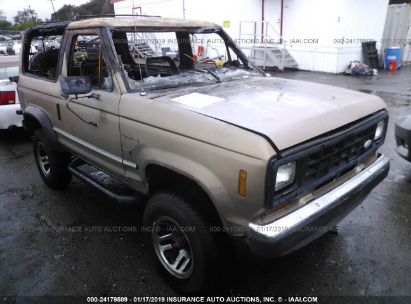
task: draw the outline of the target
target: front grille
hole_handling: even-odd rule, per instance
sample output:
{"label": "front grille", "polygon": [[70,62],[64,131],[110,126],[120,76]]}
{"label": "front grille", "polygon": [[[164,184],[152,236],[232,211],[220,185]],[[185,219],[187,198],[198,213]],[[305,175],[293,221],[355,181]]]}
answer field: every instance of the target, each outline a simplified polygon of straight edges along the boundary
{"label": "front grille", "polygon": [[[295,197],[318,189],[343,175],[354,168],[355,166],[377,150],[384,142],[385,134],[378,140],[374,140],[375,132],[379,121],[385,120],[387,126],[388,116],[387,111],[381,111],[362,120],[351,124],[290,149],[281,153],[281,156],[271,160],[272,174],[267,182],[267,204],[270,207],[283,203]],[[297,177],[294,183],[286,188],[281,190],[277,193],[273,190],[277,168],[294,160],[297,163],[296,170]]]}
{"label": "front grille", "polygon": [[[324,179],[321,183],[326,183],[352,169],[362,158],[362,156],[367,155],[369,151],[373,150],[371,145],[367,150],[364,145],[368,140],[372,140],[375,133],[376,125],[374,125],[365,129],[354,132],[347,137],[335,142],[324,144],[306,157],[302,175],[302,184],[305,185],[319,179]],[[320,183],[317,187],[321,187]]]}

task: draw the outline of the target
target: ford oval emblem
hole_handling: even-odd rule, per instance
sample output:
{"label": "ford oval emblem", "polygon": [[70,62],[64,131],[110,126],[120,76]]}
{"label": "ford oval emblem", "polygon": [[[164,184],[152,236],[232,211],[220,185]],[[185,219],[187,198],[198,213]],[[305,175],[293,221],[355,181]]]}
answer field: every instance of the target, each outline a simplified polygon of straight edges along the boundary
{"label": "ford oval emblem", "polygon": [[372,146],[373,142],[372,140],[367,140],[364,144],[364,149],[367,150]]}

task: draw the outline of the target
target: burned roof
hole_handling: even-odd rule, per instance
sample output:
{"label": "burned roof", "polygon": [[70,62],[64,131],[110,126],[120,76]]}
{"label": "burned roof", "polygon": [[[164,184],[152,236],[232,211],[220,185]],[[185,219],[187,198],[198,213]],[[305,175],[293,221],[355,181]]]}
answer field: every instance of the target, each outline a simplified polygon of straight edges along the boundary
{"label": "burned roof", "polygon": [[127,28],[133,28],[133,27],[158,29],[163,28],[196,28],[198,29],[203,28],[214,29],[216,30],[220,28],[219,26],[213,23],[205,21],[181,19],[170,18],[148,17],[142,17],[138,16],[134,17],[130,16],[131,17],[104,17],[92,18],[76,21],[71,22],[67,27],[67,29],[81,29],[95,27]]}
{"label": "burned roof", "polygon": [[31,28],[30,28],[26,31],[26,35],[27,35],[33,32],[45,34],[52,35],[59,32],[63,32],[64,30],[70,22],[71,21],[60,21],[56,22],[50,22],[42,23]]}

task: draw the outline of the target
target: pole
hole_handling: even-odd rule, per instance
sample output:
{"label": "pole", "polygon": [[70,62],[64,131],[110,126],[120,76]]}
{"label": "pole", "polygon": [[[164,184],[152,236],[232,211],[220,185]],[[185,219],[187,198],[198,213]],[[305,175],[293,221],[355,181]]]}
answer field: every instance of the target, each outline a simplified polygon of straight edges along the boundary
{"label": "pole", "polygon": [[282,35],[283,37],[283,30],[284,14],[284,0],[281,0],[281,9],[280,26],[280,34],[281,44],[283,40]]}
{"label": "pole", "polygon": [[[262,19],[261,26],[261,43],[264,38],[264,28],[265,12],[265,2],[266,1],[262,0],[262,14],[261,21]],[[254,38],[256,38],[255,36]]]}
{"label": "pole", "polygon": [[183,8],[183,19],[186,19],[186,13],[185,4],[185,0],[182,0]]}
{"label": "pole", "polygon": [[54,14],[56,12],[55,9],[53,1],[56,1],[54,0],[47,0],[51,2],[52,7]]}

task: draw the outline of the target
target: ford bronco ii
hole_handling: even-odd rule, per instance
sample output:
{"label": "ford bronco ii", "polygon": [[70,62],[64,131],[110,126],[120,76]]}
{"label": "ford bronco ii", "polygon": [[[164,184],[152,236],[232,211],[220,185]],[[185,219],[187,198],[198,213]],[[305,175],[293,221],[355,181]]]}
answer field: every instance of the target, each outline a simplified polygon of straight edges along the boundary
{"label": "ford bronco ii", "polygon": [[[384,102],[375,96],[329,86],[272,77],[253,65],[220,26],[209,22],[137,16],[109,17],[105,16],[36,26],[25,33],[18,82],[18,90],[23,110],[25,129],[32,135],[35,160],[43,181],[54,190],[67,186],[73,174],[121,203],[139,202],[144,205],[143,226],[150,250],[164,274],[175,287],[184,292],[196,292],[215,279],[223,248],[232,240],[241,240],[255,254],[273,257],[289,253],[307,244],[329,230],[360,203],[389,172],[389,159],[376,151],[385,141],[388,117]],[[51,38],[62,38],[58,48],[40,47]]]}

